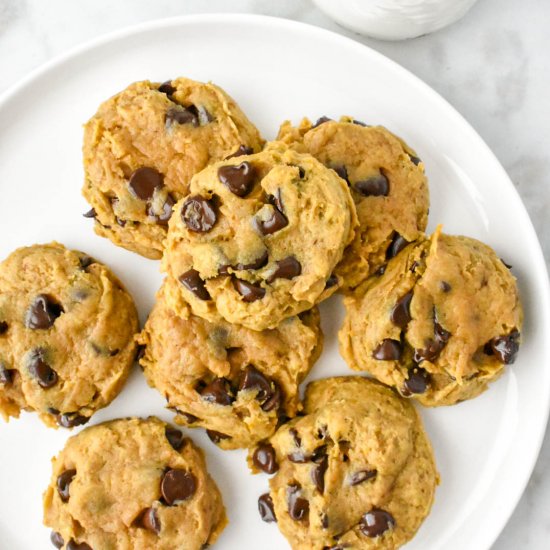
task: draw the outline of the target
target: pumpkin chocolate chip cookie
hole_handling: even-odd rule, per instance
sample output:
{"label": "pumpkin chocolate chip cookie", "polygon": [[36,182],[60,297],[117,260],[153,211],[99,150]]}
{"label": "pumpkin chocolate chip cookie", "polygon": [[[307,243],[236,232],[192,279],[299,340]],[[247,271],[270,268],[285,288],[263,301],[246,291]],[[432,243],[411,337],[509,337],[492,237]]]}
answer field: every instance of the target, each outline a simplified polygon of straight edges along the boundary
{"label": "pumpkin chocolate chip cookie", "polygon": [[137,313],[133,300],[117,278],[107,267],[81,252],[72,251],[57,243],[37,245],[18,249],[0,264],[0,413],[4,418],[19,417],[20,410],[37,411],[46,425],[70,427],[85,423],[95,411],[109,404],[120,391],[129,373],[135,357],[134,335],[139,330]]}
{"label": "pumpkin chocolate chip cookie", "polygon": [[227,523],[221,495],[215,483],[207,472],[203,453],[179,431],[152,417],[148,419],[123,419],[108,422],[87,428],[67,441],[64,449],[52,460],[53,470],[50,484],[44,494],[44,524],[52,529],[51,540],[56,547],[68,550],[151,550],[172,550],[176,548],[199,550],[214,542]]}
{"label": "pumpkin chocolate chip cookie", "polygon": [[339,335],[341,352],[352,369],[367,371],[382,382],[396,388],[402,395],[414,397],[427,406],[449,405],[478,395],[503,372],[505,365],[513,363],[518,352],[523,314],[515,278],[491,248],[472,238],[445,235],[438,229],[430,239],[424,239],[407,247],[388,263],[385,273],[368,281],[356,294],[345,299],[347,314]]}
{"label": "pumpkin chocolate chip cookie", "polygon": [[146,81],[134,83],[102,104],[97,112],[85,125],[83,149],[85,176],[83,195],[93,208],[85,215],[95,219],[95,231],[119,245],[149,258],[160,258],[168,222],[174,205],[187,192],[190,178],[208,164],[230,156],[260,150],[263,142],[258,132],[233,100],[220,88],[210,83],[203,83],[184,78],[178,78],[163,84]]}
{"label": "pumpkin chocolate chip cookie", "polygon": [[209,166],[192,179],[189,194],[178,203],[170,223],[162,265],[170,278],[179,282],[167,288],[167,302],[180,315],[188,302],[194,314],[213,321],[220,315],[229,322],[243,325],[254,330],[272,329],[285,319],[309,309],[335,289],[327,289],[335,284],[332,272],[353,237],[356,224],[355,208],[347,186],[342,179],[311,156],[300,154],[277,142],[259,153],[231,159]]}
{"label": "pumpkin chocolate chip cookie", "polygon": [[359,223],[353,242],[348,246],[334,273],[341,278],[343,290],[352,290],[378,269],[401,248],[409,242],[419,239],[426,227],[429,207],[429,192],[422,162],[402,140],[381,126],[368,126],[349,117],[342,117],[339,122],[323,117],[314,125],[305,118],[298,127],[292,127],[289,121],[281,125],[278,138],[297,150],[311,154],[328,167],[332,169],[347,182],[356,206]]}

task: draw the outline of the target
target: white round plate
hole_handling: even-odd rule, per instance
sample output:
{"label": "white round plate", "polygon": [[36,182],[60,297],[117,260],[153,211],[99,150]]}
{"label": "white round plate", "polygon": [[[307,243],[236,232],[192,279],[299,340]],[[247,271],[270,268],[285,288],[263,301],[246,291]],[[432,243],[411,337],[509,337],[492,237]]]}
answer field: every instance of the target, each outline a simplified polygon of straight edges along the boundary
{"label": "white round plate", "polygon": [[[282,120],[348,114],[368,123],[385,125],[411,144],[425,162],[431,191],[430,229],[443,222],[445,231],[476,237],[492,245],[512,267],[518,278],[526,314],[519,360],[482,397],[453,407],[421,411],[433,443],[441,478],[433,509],[408,550],[488,550],[512,512],[532,471],[546,427],[550,390],[550,335],[548,281],[541,250],[527,213],[506,174],[482,140],[454,109],[413,75],[365,46],[318,28],[279,19],[246,15],[205,15],[151,22],[95,41],[39,69],[0,98],[0,258],[19,246],[54,240],[85,251],[112,267],[135,296],[143,322],[161,281],[158,264],[116,247],[93,233],[91,221],[81,216],[89,208],[79,194],[83,178],[80,149],[83,125],[101,102],[135,80],[163,81],[180,75],[216,82],[229,92],[268,139],[274,137]],[[45,428],[34,414],[23,414],[20,419],[0,424],[0,547],[12,550],[50,549],[49,532],[42,525],[41,495],[50,478],[50,458],[61,449],[70,432]],[[244,451],[222,452],[206,438],[202,430],[190,431],[192,438],[205,449],[209,468],[223,492],[230,523],[215,547],[270,550],[288,547],[275,525],[262,523],[257,512],[257,497],[267,489],[268,477],[248,474]],[[159,393],[147,386],[138,368],[115,403],[93,416],[91,424],[122,416],[155,414],[169,421],[172,417]],[[322,305],[325,351],[309,379],[351,373],[337,352],[336,334],[343,316],[337,297]]]}

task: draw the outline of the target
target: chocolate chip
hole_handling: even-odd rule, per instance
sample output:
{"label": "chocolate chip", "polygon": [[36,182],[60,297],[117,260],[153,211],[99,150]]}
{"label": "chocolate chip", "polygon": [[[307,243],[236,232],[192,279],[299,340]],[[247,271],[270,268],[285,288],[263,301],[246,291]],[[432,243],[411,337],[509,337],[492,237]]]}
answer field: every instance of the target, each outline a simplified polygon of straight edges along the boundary
{"label": "chocolate chip", "polygon": [[161,493],[166,503],[171,506],[192,497],[195,493],[197,488],[197,482],[195,476],[186,470],[182,469],[169,469],[164,475],[161,481]]}
{"label": "chocolate chip", "polygon": [[371,479],[375,478],[377,475],[377,470],[372,469],[370,470],[361,470],[356,472],[351,476],[350,481],[350,486],[355,486],[364,482]]}
{"label": "chocolate chip", "polygon": [[370,177],[364,180],[358,181],[353,184],[353,188],[362,195],[367,197],[372,196],[388,196],[389,192],[389,180],[382,170],[381,170],[380,174],[375,176]]}
{"label": "chocolate chip", "polygon": [[373,350],[373,356],[375,359],[387,361],[394,360],[399,360],[401,356],[402,352],[402,346],[400,342],[396,340],[390,339],[385,339]]}
{"label": "chocolate chip", "polygon": [[191,196],[184,203],[181,212],[181,216],[182,220],[186,225],[190,231],[203,233],[211,230],[217,222],[217,207],[213,198],[209,200],[200,196]]}
{"label": "chocolate chip", "polygon": [[293,256],[290,256],[286,258],[277,262],[275,271],[266,279],[267,283],[271,283],[275,280],[279,278],[292,279],[300,275],[302,271],[300,262]]}
{"label": "chocolate chip", "polygon": [[362,533],[367,536],[372,538],[377,537],[395,526],[395,521],[392,515],[381,509],[374,508],[362,516],[359,526]]}
{"label": "chocolate chip", "polygon": [[35,379],[42,388],[47,389],[52,387],[58,382],[58,375],[45,361],[43,356],[44,350],[38,348],[33,351],[30,356],[28,369],[31,376]]}
{"label": "chocolate chip", "polygon": [[85,542],[78,543],[72,539],[71,539],[67,545],[65,550],[93,550],[92,547]]}
{"label": "chocolate chip", "polygon": [[284,212],[284,206],[282,201],[281,190],[279,187],[274,195],[267,195],[266,199],[268,203],[272,205],[278,210],[282,213]]}
{"label": "chocolate chip", "polygon": [[267,250],[265,250],[257,259],[252,262],[247,264],[239,263],[233,266],[223,266],[219,269],[230,267],[237,271],[242,270],[255,270],[260,269],[266,265],[267,265],[269,258]]}
{"label": "chocolate chip", "polygon": [[291,518],[296,521],[301,521],[307,519],[309,512],[309,502],[301,496],[301,486],[298,484],[293,484],[288,486],[287,491],[288,512]]}
{"label": "chocolate chip", "polygon": [[269,412],[280,408],[282,400],[282,393],[277,383],[272,381],[273,387],[272,393],[261,405],[261,407],[264,412]]}
{"label": "chocolate chip", "polygon": [[0,364],[0,385],[4,386],[8,386],[12,384],[13,382],[13,378],[16,371],[12,369],[8,369],[1,361]]}
{"label": "chocolate chip", "polygon": [[2,335],[8,330],[8,326],[7,322],[3,321],[0,321],[0,335]]}
{"label": "chocolate chip", "polygon": [[169,96],[176,92],[176,87],[172,86],[171,81],[166,81],[159,86],[158,91],[165,94]]}
{"label": "chocolate chip", "polygon": [[115,216],[116,223],[120,226],[123,227],[125,227],[126,223],[126,221],[119,218]]}
{"label": "chocolate chip", "polygon": [[520,334],[518,330],[514,330],[507,335],[506,335],[493,338],[489,343],[490,348],[497,357],[500,362],[504,364],[511,364],[515,361],[517,353],[519,350],[519,344]]}
{"label": "chocolate chip", "polygon": [[441,290],[445,293],[448,293],[451,289],[452,288],[450,284],[448,282],[444,281],[440,281],[440,286]]}
{"label": "chocolate chip", "polygon": [[248,146],[242,145],[240,145],[236,151],[225,158],[224,160],[226,160],[237,157],[245,155],[250,155],[254,153],[254,152],[253,148]]}
{"label": "chocolate chip", "polygon": [[265,296],[266,290],[260,286],[256,284],[250,283],[246,281],[233,277],[232,280],[233,285],[236,291],[243,297],[243,302],[250,303],[263,298]]}
{"label": "chocolate chip", "polygon": [[256,398],[261,402],[265,400],[273,394],[271,381],[252,365],[248,365],[243,371],[240,378],[238,388],[239,391],[251,389],[257,389],[257,394]]}
{"label": "chocolate chip", "polygon": [[184,447],[185,439],[183,433],[177,429],[167,426],[165,429],[165,435],[168,441],[174,450],[179,451]]}
{"label": "chocolate chip", "polygon": [[199,125],[202,126],[206,125],[214,120],[214,118],[208,110],[203,105],[199,105],[201,106],[196,107],[197,113],[198,115]]}
{"label": "chocolate chip", "polygon": [[190,106],[194,108],[188,108],[180,106],[176,106],[168,109],[165,116],[165,122],[166,126],[170,126],[173,124],[178,124],[182,125],[186,124],[190,124],[194,127],[198,127],[199,123],[198,114],[194,106]]}
{"label": "chocolate chip", "polygon": [[401,393],[407,397],[413,394],[422,394],[426,392],[430,384],[431,380],[430,374],[425,369],[417,367],[408,370],[408,378],[404,382],[403,388]]}
{"label": "chocolate chip", "polygon": [[143,510],[136,520],[136,525],[140,527],[144,528],[159,534],[161,530],[161,524],[156,509],[151,507]]}
{"label": "chocolate chip", "polygon": [[434,338],[427,341],[425,349],[415,349],[413,358],[416,363],[419,363],[425,360],[432,362],[436,360],[447,343],[452,334],[447,331],[438,323],[437,319],[434,314]]}
{"label": "chocolate chip", "polygon": [[68,502],[70,495],[70,485],[74,478],[76,474],[76,469],[69,469],[60,474],[57,479],[57,487],[58,493],[60,497],[63,502]]}
{"label": "chocolate chip", "polygon": [[403,329],[406,327],[411,320],[410,308],[410,304],[413,296],[413,291],[410,291],[399,299],[391,311],[390,318],[393,324]]}
{"label": "chocolate chip", "polygon": [[327,529],[329,526],[329,519],[327,514],[325,513],[323,513],[321,519],[321,524],[323,528],[323,529]]}
{"label": "chocolate chip", "polygon": [[300,447],[301,445],[301,439],[296,429],[294,428],[290,428],[289,430],[289,434],[292,438],[295,445],[295,446]]}
{"label": "chocolate chip", "polygon": [[231,394],[231,389],[229,383],[229,381],[224,378],[216,378],[199,391],[202,399],[210,403],[213,403],[225,406],[231,405],[234,399]]}
{"label": "chocolate chip", "polygon": [[176,410],[176,411],[179,415],[183,416],[187,423],[191,424],[196,422],[200,419],[198,417],[189,413],[181,411],[177,409]]}
{"label": "chocolate chip", "polygon": [[311,471],[311,478],[319,492],[323,494],[325,486],[325,480],[324,482],[325,473],[328,467],[328,458],[326,455],[321,458],[320,462],[313,467]]}
{"label": "chocolate chip", "polygon": [[272,234],[282,229],[288,225],[288,220],[284,214],[277,208],[274,208],[269,218],[265,220],[261,220],[257,218],[254,218],[254,224],[257,230],[263,235],[267,235]]}
{"label": "chocolate chip", "polygon": [[135,359],[136,361],[140,361],[144,356],[146,352],[146,346],[143,344],[138,344],[136,350],[136,354]]}
{"label": "chocolate chip", "polygon": [[[87,255],[84,255],[79,257],[79,261],[80,267],[81,269],[85,270],[91,265],[97,261],[93,258]],[[86,296],[87,298],[87,293]]]}
{"label": "chocolate chip", "polygon": [[381,266],[376,270],[374,271],[373,275],[380,277],[381,276],[385,273],[387,265],[385,264]]}
{"label": "chocolate chip", "polygon": [[59,316],[64,312],[63,307],[49,296],[44,294],[39,294],[34,300],[27,310],[25,320],[26,328],[35,329],[47,329],[51,327]]}
{"label": "chocolate chip", "polygon": [[222,440],[230,439],[231,438],[229,435],[219,432],[213,430],[209,430],[207,429],[206,431],[207,435],[212,442],[216,444],[220,442]]}
{"label": "chocolate chip", "polygon": [[336,285],[339,281],[337,276],[333,274],[331,274],[326,281],[325,285],[325,289],[331,288],[332,287]]}
{"label": "chocolate chip", "polygon": [[160,225],[166,225],[171,217],[173,209],[175,202],[172,196],[169,193],[166,198],[161,207],[161,213],[154,212],[152,204],[148,204],[147,209],[147,214],[152,221]]}
{"label": "chocolate chip", "polygon": [[410,243],[405,239],[398,233],[395,231],[391,242],[386,252],[386,259],[388,260],[394,257]]}
{"label": "chocolate chip", "polygon": [[211,296],[205,286],[205,282],[201,278],[199,272],[193,269],[191,269],[180,275],[178,279],[181,284],[188,290],[201,300],[210,300]]}
{"label": "chocolate chip", "polygon": [[504,260],[501,257],[501,261],[504,265],[506,267],[509,269],[512,269],[513,267],[513,266],[509,264]]}
{"label": "chocolate chip", "polygon": [[257,468],[268,474],[274,474],[279,468],[276,458],[276,454],[274,449],[270,443],[260,443],[255,450],[252,456],[252,461]]}
{"label": "chocolate chip", "polygon": [[265,522],[276,522],[277,520],[275,514],[273,502],[272,498],[269,493],[265,493],[260,496],[258,500],[258,508],[261,519]]}
{"label": "chocolate chip", "polygon": [[358,125],[363,127],[367,127],[370,126],[360,120],[354,119],[352,121],[353,124]]}
{"label": "chocolate chip", "polygon": [[83,217],[88,218],[94,218],[98,215],[97,214],[94,208],[91,208],[91,209],[83,214]]}
{"label": "chocolate chip", "polygon": [[317,127],[320,126],[320,125],[332,120],[332,119],[326,116],[321,116],[321,117],[317,119],[316,123],[312,126],[312,129]]}
{"label": "chocolate chip", "polygon": [[149,200],[153,197],[155,189],[160,189],[164,186],[163,179],[163,175],[155,169],[150,167],[141,167],[134,171],[130,177],[128,184],[130,192],[137,198],[144,200]]}
{"label": "chocolate chip", "polygon": [[298,169],[298,174],[300,179],[302,179],[304,178],[306,174],[306,170],[302,167],[297,165],[295,165]]}
{"label": "chocolate chip", "polygon": [[413,164],[418,165],[422,162],[420,158],[409,153],[407,153],[410,159]]}
{"label": "chocolate chip", "polygon": [[347,170],[346,166],[342,165],[335,165],[330,167],[336,172],[339,177],[343,179],[349,184],[349,179]]}
{"label": "chocolate chip", "polygon": [[71,428],[77,426],[86,424],[90,419],[90,417],[85,416],[74,413],[65,413],[58,416],[57,421],[58,425],[65,428]]}
{"label": "chocolate chip", "polygon": [[255,182],[257,173],[255,167],[246,160],[238,165],[229,165],[221,166],[218,170],[218,179],[234,194],[240,197],[244,197],[251,192]]}
{"label": "chocolate chip", "polygon": [[53,545],[57,548],[59,549],[63,547],[64,543],[64,540],[59,532],[52,531],[50,535],[50,540]]}
{"label": "chocolate chip", "polygon": [[294,463],[305,463],[310,461],[312,457],[312,455],[306,453],[302,450],[298,450],[300,451],[295,451],[287,455],[288,460]]}

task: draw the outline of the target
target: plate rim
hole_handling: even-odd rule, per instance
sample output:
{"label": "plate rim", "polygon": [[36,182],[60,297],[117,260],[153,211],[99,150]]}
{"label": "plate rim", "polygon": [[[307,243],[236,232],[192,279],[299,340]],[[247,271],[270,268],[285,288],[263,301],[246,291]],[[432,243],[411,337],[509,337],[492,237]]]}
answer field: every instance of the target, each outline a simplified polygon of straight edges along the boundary
{"label": "plate rim", "polygon": [[[540,241],[530,216],[520,194],[494,152],[472,125],[447,99],[408,69],[397,62],[371,47],[338,32],[305,22],[268,15],[238,12],[234,13],[215,12],[174,16],[143,21],[102,34],[71,47],[34,68],[24,76],[0,93],[0,112],[5,108],[6,104],[28,85],[65,63],[104,45],[144,32],[170,27],[185,25],[216,23],[245,24],[253,26],[260,25],[276,26],[304,33],[311,33],[320,39],[335,41],[346,47],[352,47],[362,54],[366,53],[430,97],[430,101],[437,102],[468,134],[468,138],[476,142],[476,146],[482,149],[490,160],[516,199],[525,228],[529,232],[537,254],[531,259],[541,280],[541,290],[543,294],[540,298],[543,326],[550,326],[550,277]],[[486,533],[484,539],[488,542],[487,550],[491,548],[509,521],[521,498],[531,477],[540,454],[549,422],[550,410],[550,376],[544,389],[545,401],[541,408],[545,415],[540,421],[538,433],[530,439],[532,443],[530,457],[524,461],[525,466],[502,508],[502,510]],[[550,360],[546,359],[543,363],[550,367]]]}

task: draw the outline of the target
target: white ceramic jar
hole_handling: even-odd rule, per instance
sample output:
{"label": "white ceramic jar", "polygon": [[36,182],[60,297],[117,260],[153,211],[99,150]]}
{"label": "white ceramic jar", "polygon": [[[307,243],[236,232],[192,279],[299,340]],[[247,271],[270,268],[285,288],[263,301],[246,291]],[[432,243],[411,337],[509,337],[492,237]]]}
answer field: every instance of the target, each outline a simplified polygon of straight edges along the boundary
{"label": "white ceramic jar", "polygon": [[472,6],[478,0],[313,0],[316,5],[330,17],[343,26],[360,33],[376,38],[388,40],[396,40],[412,38],[438,30],[460,19]]}

